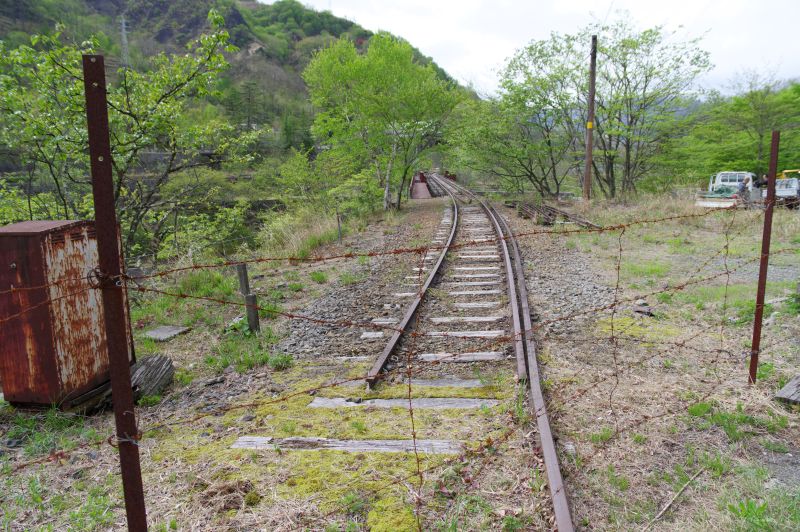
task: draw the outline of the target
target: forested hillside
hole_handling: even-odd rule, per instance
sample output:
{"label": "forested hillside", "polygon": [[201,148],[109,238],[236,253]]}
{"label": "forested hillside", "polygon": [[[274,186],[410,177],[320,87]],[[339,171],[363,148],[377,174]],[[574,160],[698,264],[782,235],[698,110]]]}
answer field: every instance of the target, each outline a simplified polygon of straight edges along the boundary
{"label": "forested hillside", "polygon": [[[307,253],[337,218],[356,225],[381,205],[400,207],[407,180],[423,154],[439,142],[444,121],[458,99],[465,94],[444,71],[404,40],[384,33],[375,34],[347,20],[310,9],[293,0],[282,0],[269,5],[229,0],[63,1],[31,0],[0,6],[0,89],[4,95],[0,125],[0,224],[27,219],[72,219],[93,217],[85,149],[85,119],[80,55],[100,52],[106,59],[116,194],[126,255],[151,261],[206,254],[216,257],[242,249],[292,247],[294,253]],[[347,61],[311,69],[314,60],[321,65],[345,48],[349,55]],[[344,94],[357,105],[344,112],[338,107]],[[311,243],[296,238],[307,230]]]}
{"label": "forested hillside", "polygon": [[[122,20],[124,16],[127,29],[128,61],[133,69],[148,69],[147,59],[160,52],[181,53],[190,41],[208,29],[207,14],[214,7],[224,19],[230,42],[239,49],[229,55],[230,68],[222,73],[215,89],[219,92],[208,97],[204,116],[222,113],[247,129],[259,124],[272,127],[275,133],[273,151],[280,151],[289,147],[306,148],[312,143],[308,132],[313,116],[301,74],[315,51],[342,37],[351,40],[362,50],[372,35],[370,31],[348,20],[307,8],[295,0],[281,0],[269,5],[251,1],[223,0],[22,0],[0,4],[0,38],[9,46],[27,43],[32,34],[53,32],[58,23],[66,39],[80,42],[94,35],[98,40],[98,52],[107,55],[107,63],[117,67],[123,63]],[[447,74],[434,63],[435,70],[442,79],[451,80]],[[416,59],[425,64],[432,62],[414,49]]]}

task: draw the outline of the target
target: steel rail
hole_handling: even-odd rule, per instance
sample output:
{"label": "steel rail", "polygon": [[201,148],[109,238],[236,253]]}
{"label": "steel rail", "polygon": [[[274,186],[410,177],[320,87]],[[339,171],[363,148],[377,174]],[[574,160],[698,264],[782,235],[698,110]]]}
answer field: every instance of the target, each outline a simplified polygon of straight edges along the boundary
{"label": "steel rail", "polygon": [[506,278],[508,287],[509,301],[512,312],[512,320],[514,331],[514,347],[517,364],[517,378],[523,381],[526,377],[526,360],[522,336],[522,325],[514,279],[514,273],[507,244],[500,226],[486,204],[476,194],[454,182],[443,183],[443,181],[439,183],[446,187],[450,187],[473,199],[478,203],[493,225],[497,239],[503,251],[503,258],[506,270]]}
{"label": "steel rail", "polygon": [[557,528],[561,532],[565,532],[574,530],[563,480],[542,389],[532,325],[528,301],[527,287],[524,276],[524,268],[518,243],[507,223],[501,216],[496,215],[505,228],[514,253],[516,270],[519,274],[517,278],[519,299],[522,310],[528,377],[528,382],[530,389],[530,400],[536,419],[549,487],[553,504]]}
{"label": "steel rail", "polygon": [[515,321],[514,329],[515,346],[518,339],[524,346],[526,368],[519,373],[521,380],[526,374],[530,390],[530,400],[536,419],[549,488],[555,516],[556,527],[561,532],[572,532],[574,528],[559,463],[542,389],[528,300],[527,288],[524,275],[524,268],[518,243],[507,222],[487,203],[469,190],[455,183],[447,183],[463,193],[472,197],[479,203],[495,225],[498,236],[504,250],[507,263],[510,265],[506,240],[510,244],[514,257],[513,263],[514,267],[508,278],[510,285],[516,281],[516,289],[510,288],[509,293],[513,309],[522,309],[516,313],[522,317],[522,327]]}
{"label": "steel rail", "polygon": [[[367,375],[366,380],[368,387],[372,388],[376,382],[380,379],[380,375],[397,346],[407,327],[413,318],[427,290],[438,273],[453,240],[458,224],[458,203],[454,195],[450,191],[445,189],[452,200],[453,206],[452,224],[450,234],[436,262],[432,267],[426,279],[409,306],[404,316],[381,354],[376,360]],[[424,268],[425,264],[424,259],[421,267]]]}

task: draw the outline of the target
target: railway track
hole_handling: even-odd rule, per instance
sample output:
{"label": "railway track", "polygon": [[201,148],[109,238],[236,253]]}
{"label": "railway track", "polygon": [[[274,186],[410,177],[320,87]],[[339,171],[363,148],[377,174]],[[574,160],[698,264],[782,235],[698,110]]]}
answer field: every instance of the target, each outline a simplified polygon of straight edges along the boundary
{"label": "railway track", "polygon": [[527,217],[540,219],[543,224],[552,225],[559,218],[565,219],[582,227],[599,230],[600,226],[569,212],[554,207],[546,204],[518,203],[514,203],[513,206],[517,207],[520,213]]}
{"label": "railway track", "polygon": [[429,177],[430,187],[451,197],[451,206],[445,210],[429,251],[405,278],[403,291],[392,294],[397,298],[409,301],[402,319],[391,323],[395,330],[366,376],[371,388],[393,369],[409,366],[414,369],[415,382],[420,385],[469,387],[477,385],[473,375],[514,369],[516,379],[526,383],[530,411],[537,422],[541,453],[547,475],[556,526],[561,531],[573,530],[572,523],[541,387],[521,255],[516,241],[507,223],[488,203],[458,184],[434,175]]}

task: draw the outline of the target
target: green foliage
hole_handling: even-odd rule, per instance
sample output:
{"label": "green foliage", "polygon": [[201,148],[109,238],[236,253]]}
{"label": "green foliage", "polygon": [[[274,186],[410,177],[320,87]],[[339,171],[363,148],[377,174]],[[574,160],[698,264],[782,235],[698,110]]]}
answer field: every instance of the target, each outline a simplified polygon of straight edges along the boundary
{"label": "green foliage", "polygon": [[246,506],[251,507],[258,505],[261,500],[261,496],[255,491],[250,491],[245,495],[244,500]]}
{"label": "green foliage", "polygon": [[111,500],[108,494],[103,491],[99,486],[90,488],[82,505],[77,509],[69,513],[69,523],[77,530],[90,530],[101,529],[110,525],[114,522],[114,515],[111,510],[114,505]]}
{"label": "green foliage", "polygon": [[152,395],[150,396],[144,396],[139,399],[137,403],[138,405],[146,407],[154,406],[158,405],[161,401],[162,397],[158,395]]}
{"label": "green foliage", "polygon": [[[221,372],[226,368],[232,366],[238,373],[243,373],[257,367],[270,363],[271,359],[268,349],[277,339],[269,328],[265,328],[259,335],[243,335],[234,333],[224,336],[216,347],[215,354],[206,356],[205,363],[217,372]],[[280,357],[283,355],[275,355]]]}
{"label": "green foliage", "polygon": [[16,441],[24,450],[26,455],[33,456],[50,453],[57,450],[68,450],[74,448],[77,444],[97,439],[98,435],[94,430],[86,426],[83,417],[77,415],[64,413],[54,407],[41,414],[20,413],[14,414],[10,421],[10,427],[4,437],[10,441]]}
{"label": "green foliage", "polygon": [[595,444],[600,444],[604,443],[608,441],[613,437],[614,433],[613,429],[609,427],[604,427],[598,432],[590,434],[590,441]]}
{"label": "green foliage", "polygon": [[398,184],[397,206],[411,172],[422,154],[440,134],[443,121],[457,102],[458,97],[437,75],[433,68],[416,63],[410,44],[386,34],[378,34],[372,38],[366,54],[359,54],[356,44],[341,39],[315,55],[304,73],[312,103],[319,109],[312,131],[317,139],[333,152],[356,158],[359,169],[373,173],[384,192],[384,208],[391,205],[391,188],[394,183]]}
{"label": "green foliage", "polygon": [[698,417],[702,417],[709,413],[712,409],[712,405],[708,403],[701,402],[692,405],[688,407],[688,411],[690,415]]}
{"label": "green foliage", "polygon": [[[222,17],[212,9],[207,16],[211,31],[188,45],[188,53],[180,55],[158,54],[151,56],[147,70],[122,69],[110,80],[106,90],[109,106],[114,187],[126,251],[139,241],[152,248],[152,240],[159,241],[164,217],[151,215],[160,200],[159,192],[168,176],[185,168],[205,150],[212,150],[216,157],[233,157],[249,143],[248,136],[236,135],[228,124],[215,120],[192,122],[186,119],[190,101],[209,95],[219,75],[228,65],[222,53],[233,51]],[[33,35],[29,44],[9,49],[0,41],[0,90],[3,94],[3,119],[0,123],[0,142],[13,150],[22,166],[29,167],[34,185],[55,197],[54,211],[46,214],[68,219],[87,216],[85,199],[91,189],[83,176],[89,173],[86,145],[85,104],[81,62],[81,55],[94,53],[102,39],[94,38],[77,45],[63,43],[60,32],[50,35]],[[152,175],[146,180],[135,176],[143,162],[143,153],[154,151],[165,153],[162,161],[147,164]]]}
{"label": "green foliage", "polygon": [[327,283],[328,279],[327,274],[321,271],[314,271],[309,273],[309,277],[316,283],[321,284]]}
{"label": "green foliage", "polygon": [[798,293],[790,295],[788,300],[785,304],[784,308],[787,314],[795,316],[800,315],[800,294]]}
{"label": "green foliage", "polygon": [[747,427],[764,430],[770,433],[774,433],[788,426],[788,418],[771,413],[769,418],[760,417],[745,413],[743,405],[739,403],[734,411],[730,412],[715,408],[708,403],[698,403],[689,407],[689,413],[693,416],[703,419],[702,427],[707,427],[713,425],[721,428],[732,442],[739,441],[752,432]]}
{"label": "green foliage", "polygon": [[501,73],[502,92],[498,98],[484,102],[466,102],[449,134],[458,161],[469,168],[494,175],[509,191],[522,192],[527,184],[542,196],[550,196],[560,191],[568,176],[580,173],[585,141],[587,78],[586,54],[591,35],[598,35],[597,109],[593,125],[596,147],[593,171],[595,186],[607,197],[615,197],[619,191],[632,192],[655,164],[662,144],[674,134],[678,121],[674,110],[684,103],[693,79],[710,68],[708,54],[698,48],[698,40],[677,41],[661,27],[637,31],[624,20],[608,24],[596,23],[572,35],[553,34],[547,39],[532,42],[514,55]]}
{"label": "green foliage", "polygon": [[182,277],[179,283],[180,292],[195,297],[223,298],[233,295],[237,288],[237,281],[231,276],[226,276],[218,271],[207,269],[192,272]]}
{"label": "green foliage", "polygon": [[728,509],[733,515],[746,523],[748,527],[754,530],[764,530],[768,528],[767,513],[767,503],[761,503],[748,499],[737,504],[738,505],[729,504]]}
{"label": "green foliage", "polygon": [[274,354],[269,357],[268,364],[273,371],[282,371],[288,369],[294,365],[293,356],[289,354],[280,353],[282,354]]}

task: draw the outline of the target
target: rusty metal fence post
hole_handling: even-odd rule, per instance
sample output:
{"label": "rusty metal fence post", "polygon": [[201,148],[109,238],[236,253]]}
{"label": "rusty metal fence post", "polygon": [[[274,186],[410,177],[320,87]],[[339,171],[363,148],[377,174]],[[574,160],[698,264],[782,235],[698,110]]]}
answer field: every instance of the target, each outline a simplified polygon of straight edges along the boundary
{"label": "rusty metal fence post", "polygon": [[762,239],[762,245],[753,329],[748,381],[751,385],[756,382],[759,357],[765,294],[769,259],[773,212],[775,203],[775,192],[780,132],[773,130],[772,134],[767,191]]}
{"label": "rusty metal fence post", "polygon": [[99,55],[83,55],[83,66],[89,149],[99,262],[98,279],[102,293],[113,402],[128,529],[137,532],[147,530],[146,514],[138,444],[139,436],[135,416],[129,357],[129,342],[125,319],[124,286],[121,275],[121,251],[119,247],[118,228],[114,200],[104,58]]}

